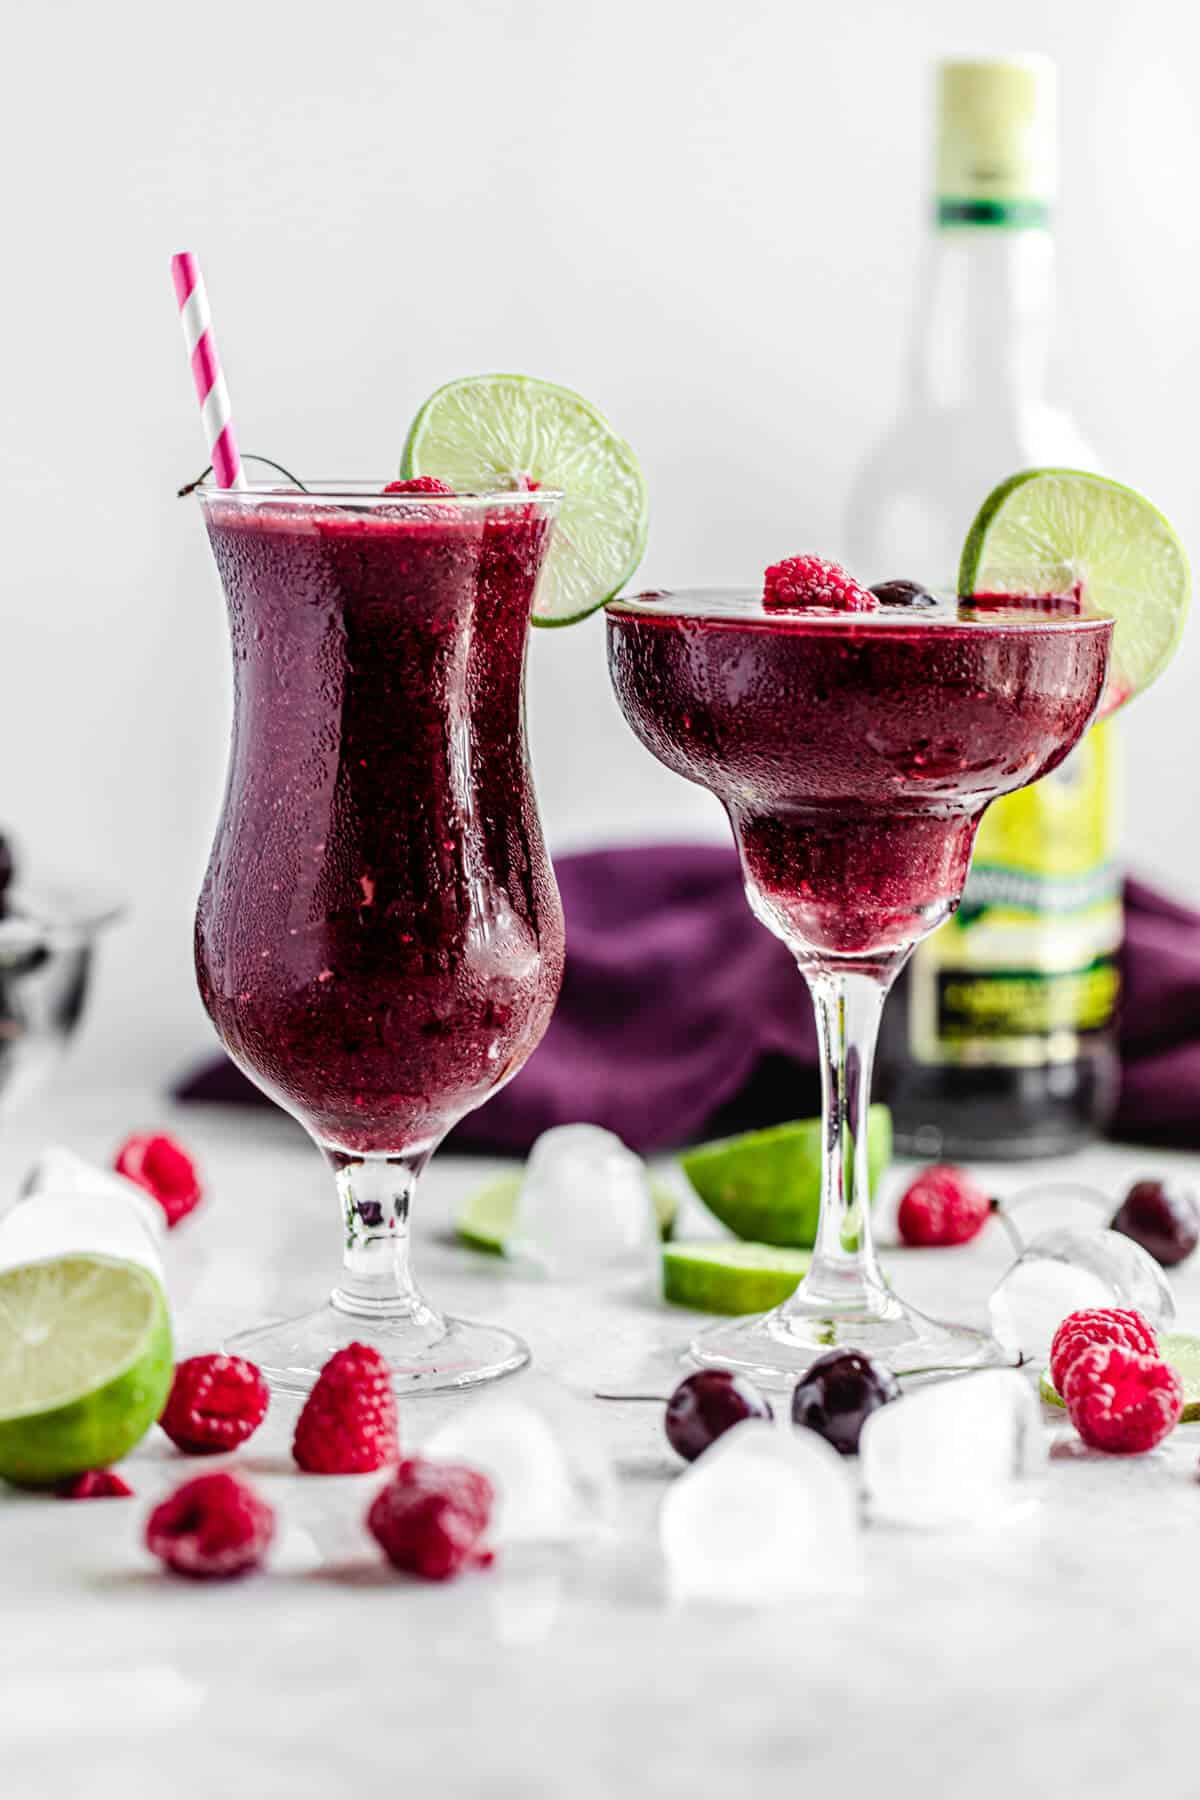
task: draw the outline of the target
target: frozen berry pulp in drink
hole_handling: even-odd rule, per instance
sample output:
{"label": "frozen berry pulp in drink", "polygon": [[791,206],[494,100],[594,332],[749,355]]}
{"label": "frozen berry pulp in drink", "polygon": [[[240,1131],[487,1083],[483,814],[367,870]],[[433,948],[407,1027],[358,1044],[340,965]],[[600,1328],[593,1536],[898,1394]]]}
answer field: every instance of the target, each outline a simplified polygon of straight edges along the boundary
{"label": "frozen berry pulp in drink", "polygon": [[1062,760],[1094,715],[1103,688],[1111,626],[1106,620],[1058,619],[1014,610],[1001,619],[978,619],[951,607],[844,615],[767,612],[755,598],[721,594],[665,595],[609,606],[609,662],[618,698],[634,730],[660,762],[718,794],[731,819],[755,912],[802,955],[889,959],[950,915],[961,895],[978,821],[990,800],[1042,777]]}
{"label": "frozen berry pulp in drink", "polygon": [[234,644],[235,714],[230,779],[197,918],[196,947],[201,996],[233,1059],[328,1146],[352,1153],[420,1151],[518,1069],[546,1029],[562,973],[563,918],[534,803],[524,732],[524,666],[530,610],[549,525],[537,503],[489,510],[469,501],[352,508],[287,497],[273,504],[216,498],[207,507],[209,534],[228,600]]}

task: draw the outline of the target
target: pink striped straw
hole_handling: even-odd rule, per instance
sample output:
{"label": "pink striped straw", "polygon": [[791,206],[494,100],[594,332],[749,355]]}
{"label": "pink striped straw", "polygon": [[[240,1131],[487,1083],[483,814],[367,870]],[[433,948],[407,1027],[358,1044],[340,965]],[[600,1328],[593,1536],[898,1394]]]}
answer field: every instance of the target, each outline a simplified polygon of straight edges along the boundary
{"label": "pink striped straw", "polygon": [[220,488],[242,488],[246,487],[231,414],[229,397],[216,346],[205,285],[196,258],[188,252],[172,256],[171,267],[181,321],[216,481]]}

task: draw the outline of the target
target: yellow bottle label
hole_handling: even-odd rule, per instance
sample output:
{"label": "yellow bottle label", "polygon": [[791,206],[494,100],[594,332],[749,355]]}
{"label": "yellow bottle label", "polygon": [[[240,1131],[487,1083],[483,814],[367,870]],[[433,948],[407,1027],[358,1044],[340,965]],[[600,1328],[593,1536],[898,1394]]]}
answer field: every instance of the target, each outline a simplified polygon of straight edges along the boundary
{"label": "yellow bottle label", "polygon": [[981,823],[971,870],[959,912],[915,950],[910,977],[910,1049],[919,1063],[957,1066],[1033,1066],[1074,1060],[1084,1036],[1104,1030],[1112,1022],[1118,997],[1117,959],[1123,931],[1119,875],[1114,858],[1116,820],[1113,729],[1106,724],[1096,726],[1060,768],[1037,784],[994,802]]}

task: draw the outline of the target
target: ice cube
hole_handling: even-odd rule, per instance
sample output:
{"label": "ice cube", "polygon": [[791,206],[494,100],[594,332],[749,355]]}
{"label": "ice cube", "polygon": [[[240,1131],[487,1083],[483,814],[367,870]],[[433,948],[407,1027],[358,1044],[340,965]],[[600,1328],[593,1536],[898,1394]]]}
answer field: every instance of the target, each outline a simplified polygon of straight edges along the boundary
{"label": "ice cube", "polygon": [[165,1231],[165,1218],[153,1199],[124,1178],[94,1166],[68,1151],[54,1148],[37,1159],[18,1196],[0,1219],[0,1269],[75,1252],[105,1255],[141,1264],[162,1281],[163,1267],[159,1246]]}
{"label": "ice cube", "polygon": [[509,1254],[532,1263],[547,1274],[562,1278],[600,1278],[622,1270],[650,1269],[659,1242],[657,1217],[644,1163],[613,1133],[589,1124],[573,1124],[549,1129],[532,1145],[517,1201]]}
{"label": "ice cube", "polygon": [[993,1331],[1005,1347],[1033,1362],[1045,1363],[1056,1328],[1070,1312],[1089,1307],[1131,1307],[1141,1312],[1155,1328],[1169,1326],[1175,1313],[1173,1296],[1159,1265],[1134,1241],[1108,1229],[1078,1230],[1060,1228],[1037,1235],[998,1283],[988,1302]]}
{"label": "ice cube", "polygon": [[996,1369],[955,1378],[913,1390],[867,1417],[860,1444],[860,1467],[872,1519],[933,1529],[946,1526],[995,1524],[1020,1515],[1037,1496],[1035,1478],[1045,1460],[1044,1429],[1037,1400],[1027,1379],[1013,1370]]}
{"label": "ice cube", "polygon": [[858,1501],[853,1479],[844,1460],[814,1432],[778,1429],[768,1421],[746,1420],[725,1433],[674,1481],[661,1506],[660,1537],[673,1597],[745,1604],[783,1603],[804,1595],[855,1592],[861,1584]]}
{"label": "ice cube", "polygon": [[102,1168],[63,1146],[51,1146],[37,1156],[25,1175],[18,1199],[25,1199],[48,1193],[61,1197],[74,1194],[104,1195],[123,1200],[134,1208],[154,1240],[158,1242],[165,1238],[167,1228],[165,1212],[160,1204],[144,1189],[116,1171]]}
{"label": "ice cube", "polygon": [[1106,1225],[1114,1210],[1112,1198],[1100,1190],[1081,1183],[1058,1179],[1039,1181],[1001,1199],[1002,1210],[1016,1227],[1022,1241],[1027,1244],[1035,1235],[1054,1229],[1068,1228],[1090,1230]]}
{"label": "ice cube", "polygon": [[491,1478],[497,1492],[491,1534],[495,1542],[561,1541],[583,1535],[604,1525],[614,1512],[615,1477],[580,1401],[548,1381],[526,1377],[520,1391],[486,1395],[467,1404],[436,1432],[423,1451],[431,1457],[477,1467]]}
{"label": "ice cube", "polygon": [[1006,1348],[1032,1362],[1044,1362],[1048,1359],[1050,1343],[1059,1324],[1069,1313],[1084,1308],[1113,1306],[1112,1286],[1090,1269],[1059,1261],[1023,1256],[1010,1269],[997,1285],[989,1299],[989,1313],[995,1335]]}

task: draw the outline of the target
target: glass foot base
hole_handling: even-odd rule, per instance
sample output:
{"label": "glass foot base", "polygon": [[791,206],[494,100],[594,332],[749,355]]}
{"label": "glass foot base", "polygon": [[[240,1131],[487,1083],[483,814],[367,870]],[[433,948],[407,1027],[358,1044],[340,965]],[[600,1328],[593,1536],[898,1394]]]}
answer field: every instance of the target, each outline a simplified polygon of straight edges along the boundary
{"label": "glass foot base", "polygon": [[811,1304],[797,1308],[795,1298],[773,1312],[712,1327],[696,1337],[688,1348],[691,1358],[702,1365],[738,1370],[766,1387],[790,1388],[817,1358],[836,1348],[856,1349],[902,1376],[941,1375],[994,1366],[1014,1366],[1019,1359],[986,1332],[930,1319],[888,1292],[873,1309],[821,1314]]}
{"label": "glass foot base", "polygon": [[505,1329],[423,1311],[422,1318],[391,1318],[347,1312],[329,1304],[318,1310],[290,1320],[238,1332],[225,1339],[224,1349],[255,1362],[274,1391],[304,1395],[311,1389],[323,1364],[338,1350],[358,1341],[377,1349],[388,1361],[398,1395],[446,1392],[470,1387],[516,1372],[530,1363],[530,1352],[523,1340]]}

